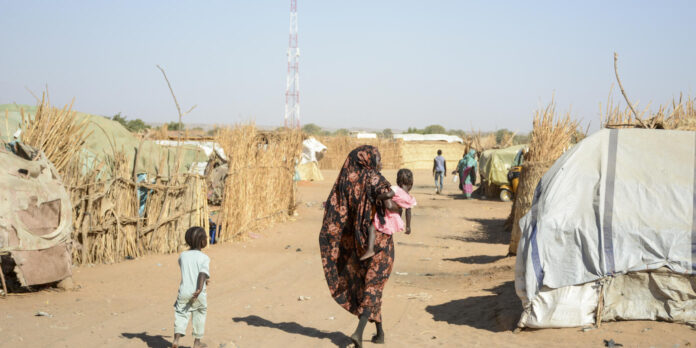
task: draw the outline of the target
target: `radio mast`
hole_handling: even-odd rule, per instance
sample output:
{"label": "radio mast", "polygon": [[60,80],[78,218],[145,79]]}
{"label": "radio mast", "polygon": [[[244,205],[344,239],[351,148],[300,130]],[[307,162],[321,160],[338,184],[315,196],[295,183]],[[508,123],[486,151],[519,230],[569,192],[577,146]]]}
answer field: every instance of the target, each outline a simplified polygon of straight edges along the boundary
{"label": "radio mast", "polygon": [[300,53],[298,45],[298,33],[297,10],[297,0],[291,0],[290,11],[289,47],[287,52],[288,60],[288,66],[287,70],[285,111],[284,118],[285,127],[295,127],[300,128],[300,110],[299,87],[299,59]]}

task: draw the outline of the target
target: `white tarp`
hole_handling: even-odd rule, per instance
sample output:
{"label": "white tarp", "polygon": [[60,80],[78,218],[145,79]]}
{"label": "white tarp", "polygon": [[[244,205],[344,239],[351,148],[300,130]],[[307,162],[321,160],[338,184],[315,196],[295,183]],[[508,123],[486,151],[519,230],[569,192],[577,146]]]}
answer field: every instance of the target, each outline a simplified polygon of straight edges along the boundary
{"label": "white tarp", "polygon": [[[175,140],[158,140],[154,141],[159,145],[166,146],[178,146],[178,144],[187,145],[191,145],[196,146],[202,149],[208,159],[215,152],[223,161],[227,161],[223,148],[218,143],[210,141],[199,141],[187,140],[179,142]],[[193,162],[191,165],[190,172],[200,175],[205,175],[205,170],[207,166],[208,162]]]}
{"label": "white tarp", "polygon": [[309,137],[303,141],[302,145],[303,145],[300,164],[304,164],[310,162],[317,162],[318,160],[317,155],[328,148],[326,146],[313,137]]}
{"label": "white tarp", "polygon": [[157,140],[156,143],[160,145],[167,146],[177,146],[179,143],[185,145],[190,145],[197,146],[202,149],[207,157],[210,157],[213,152],[216,152],[223,160],[227,160],[222,147],[218,143],[210,141],[198,141],[188,140],[179,142],[175,140]]}
{"label": "white tarp", "polygon": [[299,177],[299,180],[310,181],[322,181],[324,178],[319,168],[318,161],[323,156],[323,152],[327,151],[327,147],[313,137],[303,140],[303,147],[300,162],[296,168],[296,173]]}
{"label": "white tarp", "polygon": [[377,138],[377,134],[375,133],[359,132],[353,135],[359,139],[375,139]]}
{"label": "white tarp", "polygon": [[401,134],[395,134],[392,136],[396,139],[401,139],[404,141],[444,141],[450,143],[456,142],[463,143],[463,139],[457,136],[452,135],[440,134],[426,134],[406,133]]}
{"label": "white tarp", "polygon": [[[569,150],[551,167],[538,183],[531,211],[519,221],[523,233],[518,248],[515,281],[516,290],[523,303],[524,311],[519,325],[531,327],[563,327],[593,324],[599,292],[624,294],[624,306],[617,301],[603,311],[610,314],[608,319],[646,319],[621,310],[627,303],[634,302],[634,306],[659,306],[671,308],[675,313],[686,304],[656,297],[642,298],[651,291],[628,291],[625,284],[637,287],[638,282],[615,281],[631,274],[663,268],[680,277],[692,277],[696,260],[696,234],[694,204],[696,200],[696,132],[634,129],[600,130]],[[696,300],[684,298],[691,311],[672,316],[672,320],[696,321]],[[652,308],[643,308],[636,312],[658,312]],[[671,319],[653,315],[652,319]]]}

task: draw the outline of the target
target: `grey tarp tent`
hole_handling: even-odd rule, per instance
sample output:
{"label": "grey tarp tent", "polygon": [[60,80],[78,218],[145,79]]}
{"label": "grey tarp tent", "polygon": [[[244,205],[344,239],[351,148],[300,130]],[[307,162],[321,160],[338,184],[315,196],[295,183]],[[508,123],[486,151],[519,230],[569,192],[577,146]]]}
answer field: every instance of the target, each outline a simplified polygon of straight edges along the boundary
{"label": "grey tarp tent", "polygon": [[[68,195],[55,168],[41,152],[31,161],[16,155],[0,140],[0,193],[0,253],[3,269],[7,273],[14,270],[21,285],[26,286],[56,282],[71,276],[70,238],[73,226],[72,206]],[[7,268],[14,262],[14,269]]]}
{"label": "grey tarp tent", "polygon": [[680,322],[696,322],[696,279],[693,275],[696,261],[696,214],[694,210],[696,174],[696,132],[635,129],[610,130],[606,129],[594,134],[567,151],[548,171],[538,183],[531,210],[520,222],[523,235],[518,248],[515,281],[516,290],[524,306],[519,327],[568,327],[592,324],[598,320],[662,320]]}

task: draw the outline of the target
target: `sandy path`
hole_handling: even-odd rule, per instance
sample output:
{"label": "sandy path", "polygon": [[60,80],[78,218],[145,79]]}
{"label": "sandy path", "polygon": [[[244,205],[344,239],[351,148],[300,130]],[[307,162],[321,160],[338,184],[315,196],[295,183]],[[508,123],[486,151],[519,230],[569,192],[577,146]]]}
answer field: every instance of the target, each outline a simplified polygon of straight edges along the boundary
{"label": "sandy path", "polygon": [[[511,331],[519,317],[520,303],[514,293],[513,276],[514,258],[506,258],[508,235],[499,231],[510,209],[510,203],[459,199],[451,182],[446,183],[445,195],[435,195],[428,171],[418,171],[414,191],[420,205],[414,210],[412,235],[397,235],[395,268],[385,291],[383,314],[388,347],[544,346],[603,346],[603,339],[612,339],[627,346],[684,347],[696,343],[696,331],[685,325],[651,322],[604,323],[601,328],[584,332],[578,329],[529,330],[515,334]],[[327,170],[325,182],[300,185],[300,215],[295,221],[275,226],[261,233],[259,238],[232,245],[216,245],[205,250],[211,257],[212,282],[208,295],[209,306],[205,341],[212,347],[323,347],[346,346],[357,319],[338,306],[329,295],[322,271],[317,239],[322,217],[321,203],[326,197],[337,172]],[[155,255],[117,264],[76,268],[74,278],[82,289],[66,292],[43,292],[0,299],[0,347],[168,347],[172,335],[173,309],[178,283],[177,255]],[[54,317],[34,317],[37,311],[49,312]],[[386,178],[393,179],[396,171],[385,171]],[[373,333],[373,327],[367,326],[366,339]],[[192,340],[188,335],[182,343],[190,345]],[[310,297],[304,301],[298,301],[299,296]]]}

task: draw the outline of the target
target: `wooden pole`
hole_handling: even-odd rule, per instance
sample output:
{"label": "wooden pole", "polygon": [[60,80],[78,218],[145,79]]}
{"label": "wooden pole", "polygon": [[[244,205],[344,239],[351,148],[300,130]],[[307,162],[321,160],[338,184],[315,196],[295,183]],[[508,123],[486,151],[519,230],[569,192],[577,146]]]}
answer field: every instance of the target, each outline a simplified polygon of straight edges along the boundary
{"label": "wooden pole", "polygon": [[3,297],[6,297],[8,293],[6,283],[4,276],[4,274],[2,270],[1,263],[0,264],[0,279],[2,283],[3,295]]}
{"label": "wooden pole", "polygon": [[638,116],[634,108],[629,100],[627,96],[620,80],[617,67],[618,55],[615,51],[614,53],[614,65],[615,75],[622,94],[633,114],[637,122],[640,123],[643,128],[647,128],[646,126]]}

